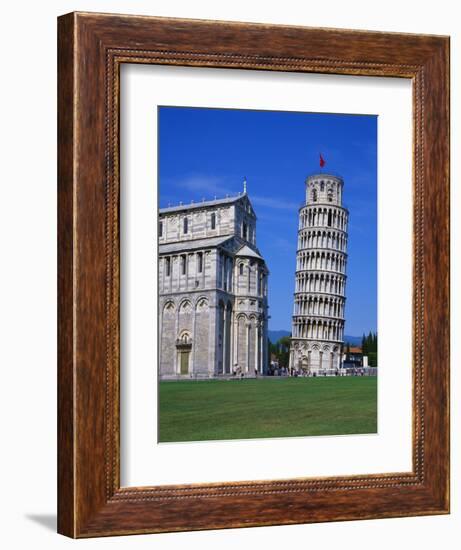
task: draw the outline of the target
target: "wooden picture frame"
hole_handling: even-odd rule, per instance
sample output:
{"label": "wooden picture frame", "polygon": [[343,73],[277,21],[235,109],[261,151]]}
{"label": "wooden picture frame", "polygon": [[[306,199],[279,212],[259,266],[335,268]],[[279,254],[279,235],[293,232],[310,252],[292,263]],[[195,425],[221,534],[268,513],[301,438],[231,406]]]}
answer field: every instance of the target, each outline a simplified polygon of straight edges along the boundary
{"label": "wooden picture frame", "polygon": [[[58,335],[58,532],[71,537],[84,537],[422,515],[449,513],[449,37],[115,15],[71,13],[58,19],[58,130],[59,152],[58,170],[59,290]],[[404,77],[412,80],[414,109],[413,160],[414,209],[413,306],[413,471],[379,475],[144,487],[120,487],[119,398],[119,70],[122,63],[135,63],[355,75]]]}

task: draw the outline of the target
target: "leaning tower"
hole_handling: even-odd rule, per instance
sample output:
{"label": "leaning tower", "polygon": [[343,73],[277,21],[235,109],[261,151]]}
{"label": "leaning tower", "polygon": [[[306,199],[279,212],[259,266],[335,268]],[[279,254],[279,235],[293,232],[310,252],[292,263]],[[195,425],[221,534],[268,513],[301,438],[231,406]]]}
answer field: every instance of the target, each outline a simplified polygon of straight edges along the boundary
{"label": "leaning tower", "polygon": [[348,210],[342,206],[343,180],[339,177],[326,174],[314,174],[306,179],[306,189],[305,202],[299,210],[299,225],[297,251],[296,275],[290,356],[290,367],[306,374],[334,374],[341,365],[341,356],[343,343],[347,250],[347,238]]}

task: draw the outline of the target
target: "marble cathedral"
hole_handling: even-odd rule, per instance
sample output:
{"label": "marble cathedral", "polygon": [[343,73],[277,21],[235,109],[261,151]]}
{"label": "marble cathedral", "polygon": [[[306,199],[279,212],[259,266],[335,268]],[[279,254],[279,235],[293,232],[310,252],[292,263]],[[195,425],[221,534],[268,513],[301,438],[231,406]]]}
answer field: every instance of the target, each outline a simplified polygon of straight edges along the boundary
{"label": "marble cathedral", "polygon": [[204,378],[240,375],[251,377],[266,373],[268,361],[267,333],[268,325],[268,270],[264,260],[256,245],[256,217],[244,183],[244,192],[236,196],[215,200],[163,208],[159,212],[159,378]]}

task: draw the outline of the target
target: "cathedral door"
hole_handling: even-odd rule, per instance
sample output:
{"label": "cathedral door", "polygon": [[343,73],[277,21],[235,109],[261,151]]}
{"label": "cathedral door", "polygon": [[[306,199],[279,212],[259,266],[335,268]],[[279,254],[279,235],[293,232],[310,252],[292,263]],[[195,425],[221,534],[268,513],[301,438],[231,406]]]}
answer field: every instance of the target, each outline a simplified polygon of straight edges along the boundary
{"label": "cathedral door", "polygon": [[180,354],[180,374],[183,375],[187,375],[189,371],[189,360],[190,352],[188,351],[181,351]]}
{"label": "cathedral door", "polygon": [[305,356],[303,356],[300,362],[301,366],[301,370],[303,373],[307,373],[309,369],[309,361],[307,357]]}

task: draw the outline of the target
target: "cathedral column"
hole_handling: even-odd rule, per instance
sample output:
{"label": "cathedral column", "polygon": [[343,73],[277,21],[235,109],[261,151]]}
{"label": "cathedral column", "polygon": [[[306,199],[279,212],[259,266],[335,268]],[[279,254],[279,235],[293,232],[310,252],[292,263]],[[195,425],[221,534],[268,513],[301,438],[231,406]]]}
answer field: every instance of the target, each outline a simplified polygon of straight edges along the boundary
{"label": "cathedral column", "polygon": [[249,373],[250,361],[250,356],[251,352],[250,345],[250,337],[251,323],[248,321],[246,324],[246,332],[247,336],[246,341],[246,347],[247,351],[246,358],[246,366],[245,371]]}
{"label": "cathedral column", "polygon": [[229,374],[232,374],[232,365],[234,350],[234,318],[233,320],[234,314],[234,310],[232,309],[233,310],[228,313],[230,313],[229,318]]}
{"label": "cathedral column", "polygon": [[226,257],[223,253],[221,256],[221,288],[224,289],[226,285]]}
{"label": "cathedral column", "polygon": [[259,373],[259,323],[256,319],[255,324],[255,371]]}
{"label": "cathedral column", "polygon": [[[176,340],[179,336],[178,334],[179,316],[180,302],[179,302],[176,309],[175,322],[175,329],[174,342],[176,342]],[[180,370],[180,366],[178,364],[178,352],[175,344],[174,357],[174,370],[176,374],[179,374]]]}
{"label": "cathedral column", "polygon": [[192,352],[191,363],[189,372],[193,374],[195,373],[195,358],[197,345],[196,338],[196,333],[195,329],[196,325],[197,305],[198,304],[194,304],[193,306],[194,308],[192,320]]}
{"label": "cathedral column", "polygon": [[223,308],[223,312],[222,335],[222,344],[223,348],[222,355],[222,374],[225,374],[226,368],[226,362],[228,342],[227,341],[228,337],[227,326],[227,319],[228,315],[227,306]]}
{"label": "cathedral column", "polygon": [[233,362],[231,366],[231,372],[233,372],[234,366],[236,363],[238,364],[239,336],[238,323],[238,319],[236,313],[234,313],[234,335],[233,356]]}
{"label": "cathedral column", "polygon": [[267,323],[264,317],[262,323],[262,332],[260,340],[260,344],[262,352],[261,355],[262,360],[261,365],[261,374],[263,375],[268,372],[265,368],[267,369],[268,359],[267,355],[268,353],[268,346],[265,346],[264,343],[267,342]]}
{"label": "cathedral column", "polygon": [[[210,375],[216,375],[215,369],[216,351],[216,346],[218,341],[217,320],[217,312],[219,306],[209,304],[209,335],[208,358],[209,358],[208,371]],[[211,371],[210,369],[214,369]]]}

